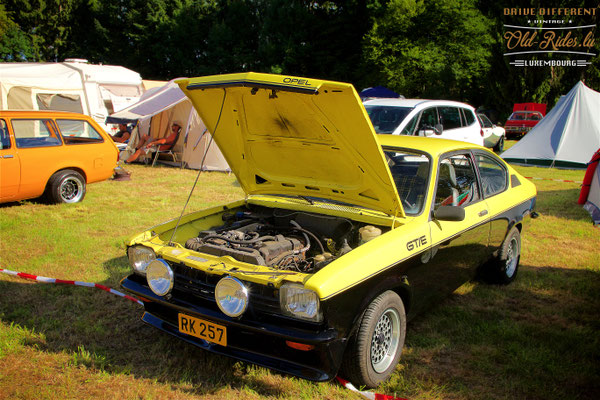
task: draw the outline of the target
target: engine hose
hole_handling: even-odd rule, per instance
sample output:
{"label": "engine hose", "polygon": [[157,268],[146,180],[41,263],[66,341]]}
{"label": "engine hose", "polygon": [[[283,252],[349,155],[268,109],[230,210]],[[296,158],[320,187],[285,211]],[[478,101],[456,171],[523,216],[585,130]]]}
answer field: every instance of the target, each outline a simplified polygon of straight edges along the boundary
{"label": "engine hose", "polygon": [[320,248],[322,253],[326,253],[325,252],[324,248],[320,240],[311,232],[301,227],[296,221],[292,220],[289,222],[295,227],[292,229],[295,229],[307,234],[312,237],[316,241]]}

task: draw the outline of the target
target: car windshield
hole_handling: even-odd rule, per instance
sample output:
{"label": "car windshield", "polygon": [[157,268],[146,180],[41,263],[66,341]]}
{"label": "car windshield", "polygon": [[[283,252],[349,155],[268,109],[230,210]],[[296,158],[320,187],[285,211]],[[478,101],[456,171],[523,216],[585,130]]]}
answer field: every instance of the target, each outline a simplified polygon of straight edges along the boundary
{"label": "car windshield", "polygon": [[405,214],[410,215],[418,215],[422,211],[426,195],[427,184],[430,168],[430,160],[427,156],[423,154],[405,150],[384,148],[384,152],[387,163],[395,183]]}
{"label": "car windshield", "polygon": [[540,113],[536,112],[514,112],[509,118],[509,120],[540,120],[542,117]]}
{"label": "car windshield", "polygon": [[391,134],[400,124],[413,109],[413,108],[408,107],[373,105],[366,105],[365,107],[377,134]]}

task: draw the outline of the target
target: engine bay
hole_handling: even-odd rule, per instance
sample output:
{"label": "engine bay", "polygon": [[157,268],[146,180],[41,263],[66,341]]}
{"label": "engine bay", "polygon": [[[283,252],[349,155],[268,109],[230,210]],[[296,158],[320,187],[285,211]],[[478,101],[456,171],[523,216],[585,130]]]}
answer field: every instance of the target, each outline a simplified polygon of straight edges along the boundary
{"label": "engine bay", "polygon": [[318,271],[337,258],[349,252],[361,244],[381,234],[382,229],[344,218],[299,211],[258,207],[247,211],[227,212],[222,214],[223,225],[200,231],[197,236],[186,241],[185,247],[198,252],[218,256],[230,256],[239,261],[251,264],[271,267],[275,269],[311,273]]}

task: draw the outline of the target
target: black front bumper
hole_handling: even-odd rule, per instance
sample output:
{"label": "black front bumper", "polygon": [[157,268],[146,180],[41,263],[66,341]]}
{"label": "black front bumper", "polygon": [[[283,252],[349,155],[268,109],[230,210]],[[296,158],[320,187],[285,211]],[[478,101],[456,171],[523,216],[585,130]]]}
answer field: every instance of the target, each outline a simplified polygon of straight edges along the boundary
{"label": "black front bumper", "polygon": [[[178,297],[176,290],[169,299],[155,295],[145,283],[145,279],[132,275],[121,280],[121,286],[129,292],[140,297],[144,304],[145,312],[142,317],[142,321],[187,342],[212,352],[224,355],[310,380],[317,381],[326,381],[334,378],[338,372],[347,340],[338,337],[336,330],[322,326],[297,326],[303,324],[293,321],[285,322],[287,318],[275,316],[262,315],[259,319],[245,314],[240,320],[229,318],[217,309],[215,304],[211,304],[201,299],[191,302],[189,297]],[[218,345],[180,332],[178,326],[178,313],[207,320],[227,327],[227,346]],[[286,340],[315,346],[311,351],[297,350],[286,345]]]}

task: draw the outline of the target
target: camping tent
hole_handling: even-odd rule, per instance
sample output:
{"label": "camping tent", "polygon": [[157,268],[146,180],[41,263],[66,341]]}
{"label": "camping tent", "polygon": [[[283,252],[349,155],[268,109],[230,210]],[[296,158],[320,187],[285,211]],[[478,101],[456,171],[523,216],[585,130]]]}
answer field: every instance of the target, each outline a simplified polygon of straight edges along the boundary
{"label": "camping tent", "polygon": [[385,87],[381,86],[376,86],[374,87],[370,87],[362,90],[359,94],[359,96],[363,101],[368,99],[377,98],[404,98],[404,97],[393,91]]}
{"label": "camping tent", "polygon": [[600,224],[600,166],[599,168],[600,160],[600,149],[594,154],[594,155],[588,165],[584,179],[578,202],[579,204],[583,204],[585,209],[589,212],[592,217],[594,224]]}
{"label": "camping tent", "polygon": [[579,82],[565,95],[561,97],[555,107],[533,128],[516,144],[500,156],[509,162],[547,166],[584,168],[596,149],[600,146],[600,94]]}
{"label": "camping tent", "polygon": [[150,89],[141,97],[140,101],[108,117],[106,123],[136,123],[137,127],[134,131],[128,149],[131,153],[140,134],[147,134],[156,138],[166,137],[170,132],[170,127],[175,121],[181,125],[182,130],[177,142],[173,148],[182,164],[193,169],[229,171],[229,167],[216,143],[212,141],[212,137],[207,131],[206,127],[189,100],[174,81],[170,81],[163,86]]}
{"label": "camping tent", "polygon": [[58,63],[0,63],[0,109],[5,110],[33,109],[38,110],[56,110],[78,112],[91,116],[109,132],[110,128],[104,126],[105,118],[111,113],[117,111],[138,100],[143,91],[141,76],[136,72],[120,66],[100,65],[88,64],[86,60],[76,59],[68,59],[64,62]]}

